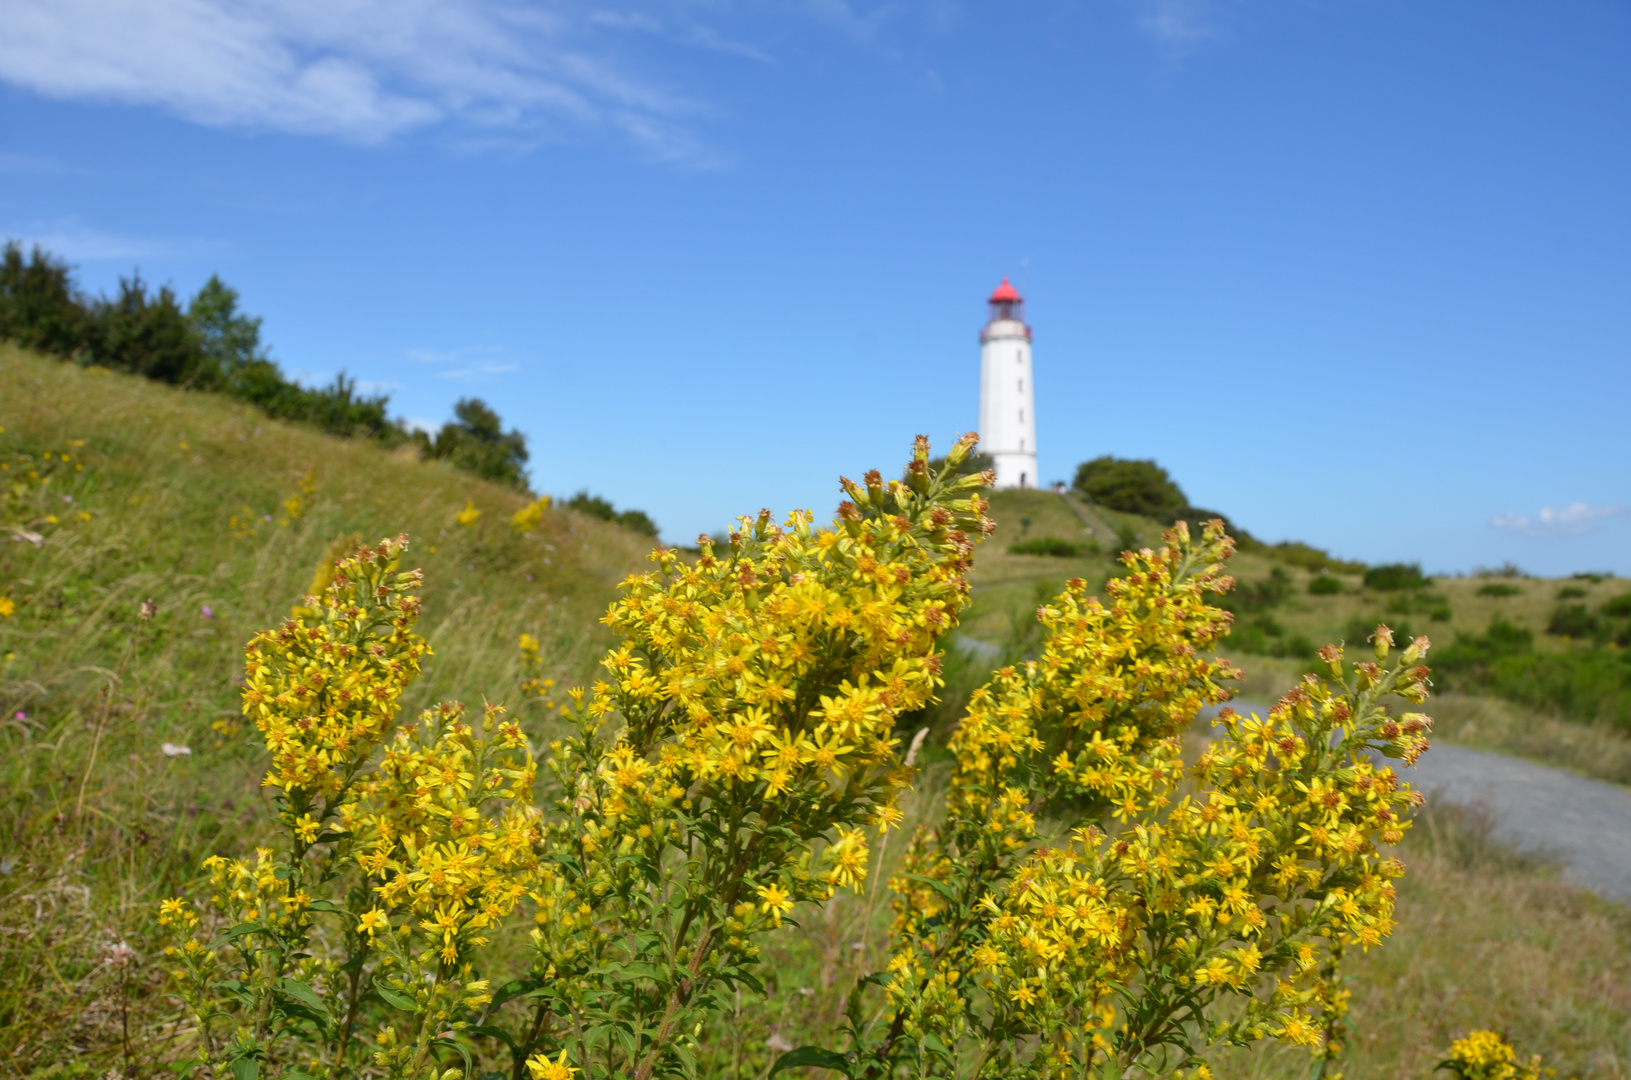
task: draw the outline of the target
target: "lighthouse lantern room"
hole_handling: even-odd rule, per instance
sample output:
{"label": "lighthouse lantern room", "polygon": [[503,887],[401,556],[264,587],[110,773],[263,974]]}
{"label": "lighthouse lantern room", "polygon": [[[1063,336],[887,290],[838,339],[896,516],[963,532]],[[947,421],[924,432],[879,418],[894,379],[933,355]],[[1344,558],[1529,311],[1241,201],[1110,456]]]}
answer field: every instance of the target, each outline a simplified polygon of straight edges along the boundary
{"label": "lighthouse lantern room", "polygon": [[1024,320],[1024,300],[1006,277],[989,299],[989,318],[981,334],[981,385],[979,427],[982,450],[993,457],[997,488],[1033,488],[1038,486],[1031,348],[1031,331]]}

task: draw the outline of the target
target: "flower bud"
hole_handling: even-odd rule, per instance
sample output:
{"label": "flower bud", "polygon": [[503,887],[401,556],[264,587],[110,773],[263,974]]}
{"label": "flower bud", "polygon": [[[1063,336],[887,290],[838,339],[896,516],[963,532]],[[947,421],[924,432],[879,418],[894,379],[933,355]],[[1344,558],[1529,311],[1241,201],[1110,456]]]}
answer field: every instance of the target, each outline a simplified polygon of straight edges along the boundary
{"label": "flower bud", "polygon": [[960,437],[948,453],[946,459],[947,466],[953,468],[963,463],[978,441],[978,433],[970,432]]}
{"label": "flower bud", "polygon": [[1335,645],[1329,644],[1318,650],[1318,656],[1325,665],[1328,672],[1333,679],[1343,679],[1342,649]]}
{"label": "flower bud", "polygon": [[842,521],[847,532],[852,538],[860,538],[862,530],[862,515],[854,503],[847,500],[840,502],[837,511],[838,516]]}
{"label": "flower bud", "polygon": [[854,503],[863,507],[869,505],[870,499],[869,492],[846,477],[840,476],[841,487]]}
{"label": "flower bud", "polygon": [[1393,631],[1384,624],[1379,624],[1370,639],[1373,643],[1375,654],[1378,660],[1386,658],[1393,643]]}
{"label": "flower bud", "polygon": [[1430,641],[1426,634],[1415,638],[1411,645],[1404,652],[1402,658],[1402,664],[1408,666],[1414,664],[1425,656],[1430,647]]}

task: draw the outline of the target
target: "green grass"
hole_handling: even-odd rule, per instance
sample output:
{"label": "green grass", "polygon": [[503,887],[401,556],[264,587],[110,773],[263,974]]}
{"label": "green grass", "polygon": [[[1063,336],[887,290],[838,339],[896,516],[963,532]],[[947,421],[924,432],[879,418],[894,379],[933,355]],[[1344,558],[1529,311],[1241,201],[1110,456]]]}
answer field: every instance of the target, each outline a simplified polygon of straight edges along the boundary
{"label": "green grass", "polygon": [[[186,393],[132,376],[100,373],[0,346],[0,455],[53,453],[82,438],[85,471],[61,474],[46,491],[53,506],[66,494],[92,518],[47,528],[41,545],[0,537],[0,594],[16,607],[0,624],[0,1035],[0,1075],[25,1076],[48,1064],[80,1062],[99,1074],[114,1065],[125,1019],[148,1033],[164,1010],[151,936],[151,906],[196,874],[200,858],[214,851],[242,852],[261,836],[268,814],[259,781],[265,755],[238,720],[236,677],[249,635],[282,619],[310,584],[315,566],[337,537],[412,534],[411,560],[426,569],[424,633],[436,654],[408,704],[412,710],[441,699],[519,701],[521,631],[542,639],[545,674],[583,679],[604,641],[595,622],[622,574],[640,568],[650,539],[570,512],[548,512],[532,536],[518,536],[508,522],[525,497],[415,456],[283,424],[220,396]],[[282,504],[315,469],[309,509],[284,527]],[[136,950],[140,962],[122,970],[107,963],[121,940]],[[482,512],[473,528],[454,521],[469,500]],[[137,617],[148,597],[157,604],[150,622]],[[189,747],[189,755],[166,756],[164,743]],[[522,712],[543,723],[542,705]]]}

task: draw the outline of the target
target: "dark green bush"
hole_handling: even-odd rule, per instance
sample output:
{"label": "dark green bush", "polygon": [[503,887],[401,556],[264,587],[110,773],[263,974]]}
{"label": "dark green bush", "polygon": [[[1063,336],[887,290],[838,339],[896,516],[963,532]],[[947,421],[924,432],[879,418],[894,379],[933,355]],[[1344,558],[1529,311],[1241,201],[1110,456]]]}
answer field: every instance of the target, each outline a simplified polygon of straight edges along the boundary
{"label": "dark green bush", "polygon": [[1553,710],[1578,721],[1612,723],[1631,730],[1631,650],[1620,648],[1572,648],[1550,652],[1536,652],[1532,632],[1497,615],[1483,634],[1461,634],[1446,648],[1435,648],[1429,656],[1437,688],[1484,692],[1537,708]]}
{"label": "dark green bush", "polygon": [[1497,598],[1513,596],[1522,594],[1523,590],[1521,587],[1503,582],[1492,582],[1479,587],[1477,594],[1483,596],[1497,597]]}
{"label": "dark green bush", "polygon": [[1048,537],[1041,537],[1017,542],[1008,548],[1009,553],[1016,554],[1068,558],[1080,556],[1084,553],[1084,546],[1060,539]]}
{"label": "dark green bush", "polygon": [[[592,495],[586,490],[581,490],[564,504],[569,509],[616,524],[627,529],[653,537],[659,534],[658,528],[645,512],[638,510],[617,511],[611,502],[599,496]],[[727,536],[725,540],[727,552],[729,540]]]}
{"label": "dark green bush", "polygon": [[1555,599],[1562,600],[1584,598],[1587,594],[1586,590],[1573,586],[1566,586],[1558,590]]}
{"label": "dark green bush", "polygon": [[1164,523],[1173,521],[1188,504],[1188,499],[1166,471],[1152,460],[1130,460],[1107,455],[1079,464],[1073,484],[1074,489],[1095,503],[1117,511],[1143,515]]}
{"label": "dark green bush", "polygon": [[1601,629],[1601,621],[1583,604],[1564,604],[1558,606],[1553,612],[1546,629],[1548,634],[1584,639],[1596,636]]}
{"label": "dark green bush", "polygon": [[1325,573],[1321,573],[1310,581],[1308,588],[1309,593],[1315,595],[1338,595],[1344,592],[1343,583],[1336,577]]}
{"label": "dark green bush", "polygon": [[1612,618],[1631,618],[1631,592],[1625,592],[1603,603],[1600,608],[1601,615]]}
{"label": "dark green bush", "polygon": [[1393,563],[1370,567],[1365,571],[1363,580],[1365,587],[1379,591],[1392,591],[1425,588],[1428,583],[1422,572],[1419,564]]}

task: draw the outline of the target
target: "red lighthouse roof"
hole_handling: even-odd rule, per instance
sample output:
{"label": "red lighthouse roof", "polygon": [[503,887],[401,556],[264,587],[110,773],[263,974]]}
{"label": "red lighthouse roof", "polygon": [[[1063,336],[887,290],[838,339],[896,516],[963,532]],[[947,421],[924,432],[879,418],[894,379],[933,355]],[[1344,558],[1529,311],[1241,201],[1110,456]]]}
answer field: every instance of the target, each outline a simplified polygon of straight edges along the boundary
{"label": "red lighthouse roof", "polygon": [[995,289],[990,298],[990,303],[1011,303],[1020,301],[1021,297],[1017,290],[1011,285],[1008,279],[1004,277],[1001,284]]}

